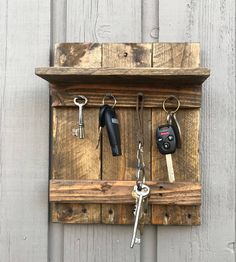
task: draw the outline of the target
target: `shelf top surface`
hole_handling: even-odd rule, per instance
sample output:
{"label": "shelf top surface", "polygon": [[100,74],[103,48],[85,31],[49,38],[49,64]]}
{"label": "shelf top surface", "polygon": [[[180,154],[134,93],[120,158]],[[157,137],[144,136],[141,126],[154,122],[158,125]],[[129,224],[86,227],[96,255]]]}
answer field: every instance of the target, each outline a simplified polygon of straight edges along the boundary
{"label": "shelf top surface", "polygon": [[68,67],[41,67],[35,69],[35,74],[53,84],[88,83],[125,82],[154,82],[158,82],[186,84],[201,84],[208,78],[210,74],[210,70],[206,68],[155,68],[151,67],[139,68],[90,68]]}

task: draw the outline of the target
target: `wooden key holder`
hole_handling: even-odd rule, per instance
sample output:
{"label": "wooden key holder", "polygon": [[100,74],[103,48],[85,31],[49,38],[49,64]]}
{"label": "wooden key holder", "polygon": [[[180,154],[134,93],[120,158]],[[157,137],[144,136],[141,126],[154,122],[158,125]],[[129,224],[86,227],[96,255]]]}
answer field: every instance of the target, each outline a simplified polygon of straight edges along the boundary
{"label": "wooden key holder", "polygon": [[[137,93],[141,92],[145,94],[144,115],[144,158],[146,165],[146,173],[147,183],[151,188],[149,203],[150,208],[146,216],[146,223],[165,225],[197,225],[201,223],[200,216],[201,192],[199,162],[199,132],[201,97],[201,86],[210,74],[208,69],[199,67],[200,61],[200,48],[198,43],[107,44],[62,43],[55,46],[54,66],[46,68],[36,68],[36,74],[50,82],[50,89],[52,98],[51,175],[49,194],[51,205],[51,218],[52,222],[76,223],[133,224],[133,208],[134,200],[130,194],[135,183],[136,161],[136,120],[135,106]],[[166,114],[162,108],[163,99],[173,94],[181,101],[181,108],[177,114],[182,131],[183,141],[182,147],[173,156],[173,163],[175,171],[176,182],[172,184],[168,183],[165,157],[157,151],[155,139],[155,132],[158,125],[166,122]],[[104,132],[100,146],[96,151],[99,107],[102,103],[102,99],[105,93],[112,93],[117,99],[117,114],[119,118],[122,148],[122,157],[112,157],[106,132]],[[78,111],[73,104],[73,100],[76,95],[85,95],[88,99],[88,103],[84,109],[85,139],[79,139],[73,136],[71,131],[78,121]]]}

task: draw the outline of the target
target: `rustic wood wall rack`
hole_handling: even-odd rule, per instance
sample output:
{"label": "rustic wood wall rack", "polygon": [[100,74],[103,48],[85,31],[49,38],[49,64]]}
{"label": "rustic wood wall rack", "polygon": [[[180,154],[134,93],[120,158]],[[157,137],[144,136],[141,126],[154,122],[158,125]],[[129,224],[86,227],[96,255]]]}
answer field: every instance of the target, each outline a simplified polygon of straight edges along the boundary
{"label": "rustic wood wall rack", "polygon": [[[49,194],[51,205],[51,218],[52,222],[78,223],[133,224],[133,206],[134,200],[131,196],[131,190],[135,182],[136,162],[135,103],[137,93],[141,91],[145,94],[145,138],[144,153],[146,165],[146,175],[151,188],[150,209],[146,216],[146,223],[166,225],[200,225],[200,215],[201,193],[199,162],[199,131],[201,96],[201,86],[210,74],[208,69],[199,67],[200,63],[200,48],[198,43],[109,44],[62,43],[55,46],[54,67],[36,68],[36,74],[50,82],[50,86],[52,106],[51,177]],[[183,132],[183,147],[173,155],[176,183],[168,183],[165,157],[158,153],[155,142],[155,131],[158,125],[166,122],[166,115],[162,108],[162,101],[170,95],[176,95],[181,102],[181,108],[178,112],[178,118]],[[102,143],[97,151],[96,149],[99,106],[105,93],[111,93],[117,97],[117,113],[120,120],[120,127],[123,155],[119,157],[112,157],[107,136],[103,131]],[[71,130],[75,127],[78,120],[78,110],[73,103],[73,98],[79,94],[85,95],[89,101],[84,111],[86,136],[83,140],[72,136]]]}

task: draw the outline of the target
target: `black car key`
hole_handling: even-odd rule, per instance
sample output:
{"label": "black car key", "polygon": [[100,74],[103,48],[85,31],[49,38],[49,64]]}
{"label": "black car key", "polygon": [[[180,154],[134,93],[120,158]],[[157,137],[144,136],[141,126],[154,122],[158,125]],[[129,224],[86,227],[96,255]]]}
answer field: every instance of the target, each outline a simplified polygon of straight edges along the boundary
{"label": "black car key", "polygon": [[172,125],[166,124],[167,125],[162,125],[157,128],[156,133],[156,141],[158,149],[161,154],[165,155],[166,159],[166,160],[168,175],[169,182],[172,183],[175,181],[173,165],[172,159],[172,155],[176,150],[176,138],[174,130]]}
{"label": "black car key", "polygon": [[162,125],[157,128],[156,134],[156,138],[157,146],[161,154],[165,155],[166,154],[173,154],[176,150],[176,138],[173,126],[168,124],[164,125]]}

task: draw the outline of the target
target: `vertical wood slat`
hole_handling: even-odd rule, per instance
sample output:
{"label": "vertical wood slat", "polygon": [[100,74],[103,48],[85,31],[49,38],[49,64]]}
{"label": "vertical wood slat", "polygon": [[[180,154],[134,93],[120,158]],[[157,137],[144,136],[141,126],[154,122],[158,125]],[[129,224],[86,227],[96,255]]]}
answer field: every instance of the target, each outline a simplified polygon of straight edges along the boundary
{"label": "vertical wood slat", "polygon": [[[94,132],[98,126],[98,121],[97,117],[98,113],[98,109],[90,108],[84,108],[85,134],[85,139],[80,139],[72,135],[72,129],[78,127],[78,108],[65,109],[53,108],[53,144],[52,179],[101,179],[100,149],[95,150],[95,147],[97,138]],[[55,49],[55,66],[61,66],[100,67],[101,65],[101,45],[83,44],[71,45],[71,47],[65,49],[63,44],[58,44]],[[51,213],[53,222],[82,223],[97,223],[101,222],[101,205],[89,204],[71,204],[69,205],[56,203],[58,204],[52,204]]]}
{"label": "vertical wood slat", "polygon": [[[200,118],[198,109],[191,109],[187,110],[180,110],[176,113],[182,132],[182,148],[177,150],[172,156],[176,181],[184,181],[186,180],[199,181],[200,176],[199,167],[199,124]],[[158,43],[153,45],[153,67],[198,67],[200,59],[199,55],[200,51],[199,44],[180,44]],[[152,220],[152,224],[161,224],[165,225],[170,224],[200,224],[200,207],[184,207],[172,206],[174,207],[152,205],[152,212],[153,213]],[[152,171],[153,179],[168,181],[165,156],[160,154],[157,149],[155,143],[152,143]],[[152,109],[152,137],[155,142],[155,133],[157,126],[162,123],[166,123],[166,114],[164,110],[156,109]]]}
{"label": "vertical wood slat", "polygon": [[[174,256],[175,262],[190,261],[226,261],[231,262],[235,261],[235,145],[235,101],[235,1],[213,1],[207,0],[181,1],[168,5],[161,0],[160,5],[160,41],[201,41],[201,57],[202,65],[211,68],[212,74],[209,80],[204,84],[201,114],[201,144],[200,148],[201,158],[201,179],[203,187],[203,201],[201,210],[203,223],[200,227],[189,228],[171,227],[159,227],[157,236],[158,240],[157,245],[158,262],[172,262]],[[230,136],[225,136],[225,127],[230,127]],[[219,194],[222,191],[226,193]]]}
{"label": "vertical wood slat", "polygon": [[[122,150],[122,156],[114,157],[111,155],[111,151],[107,135],[103,133],[103,146],[102,153],[103,157],[102,176],[103,179],[118,180],[131,180],[135,179],[137,160],[136,154],[137,148],[136,132],[137,128],[136,114],[135,109],[122,109],[117,110],[120,126]],[[151,66],[152,45],[132,44],[103,44],[103,67],[140,67]],[[125,224],[132,223],[134,218],[133,215],[133,205],[102,205],[102,222],[107,224],[112,223]],[[150,123],[151,117],[151,109],[144,110],[144,125],[145,143],[144,154],[146,166],[146,176],[150,181],[150,133],[151,127]],[[146,222],[150,222],[150,212],[146,218]],[[130,130],[134,130],[131,133]]]}
{"label": "vertical wood slat", "polygon": [[0,16],[0,105],[1,112],[0,121],[0,161],[1,165],[0,182],[0,261],[47,261],[48,229],[48,121],[48,97],[47,84],[33,75],[34,68],[40,64],[49,66],[50,19],[50,0],[31,1],[1,1]]}
{"label": "vertical wood slat", "polygon": [[[141,41],[141,0],[135,1],[131,0],[119,1],[113,0],[109,1],[105,0],[71,0],[67,2],[67,41],[74,42],[137,42]],[[125,262],[136,262],[140,261],[140,247],[136,246],[134,249],[130,250],[129,246],[130,242],[130,235],[132,232],[132,226],[118,226],[84,225],[64,225],[64,261],[71,261],[70,256],[76,261],[90,262],[92,254],[95,261],[110,261],[117,262],[121,260]],[[83,243],[81,247],[88,247],[88,249],[81,248],[79,243]],[[69,248],[73,245],[73,249]]]}

